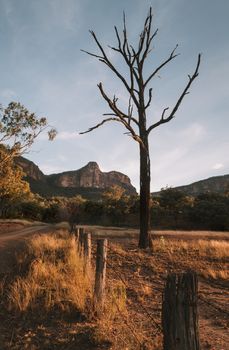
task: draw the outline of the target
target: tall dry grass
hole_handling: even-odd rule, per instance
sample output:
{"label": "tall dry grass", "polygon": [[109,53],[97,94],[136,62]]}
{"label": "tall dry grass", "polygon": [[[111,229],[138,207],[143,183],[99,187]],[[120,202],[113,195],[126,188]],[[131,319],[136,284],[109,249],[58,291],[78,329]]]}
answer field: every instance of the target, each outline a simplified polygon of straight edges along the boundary
{"label": "tall dry grass", "polygon": [[11,309],[22,311],[40,309],[48,311],[54,307],[67,311],[73,307],[79,311],[86,311],[88,303],[91,303],[92,289],[92,283],[90,271],[85,274],[85,270],[84,259],[79,254],[76,248],[76,243],[75,238],[71,236],[66,232],[63,231],[55,234],[48,234],[36,235],[28,242],[25,253],[20,257],[21,271],[24,263],[27,272],[24,277],[17,277],[11,286],[9,294],[9,305]]}
{"label": "tall dry grass", "polygon": [[179,240],[167,240],[162,236],[158,239],[153,241],[153,251],[167,254],[168,258],[171,262],[176,260],[177,261],[182,258],[189,267],[195,270],[199,273],[206,278],[226,280],[229,280],[229,272],[227,268],[227,264],[225,264],[229,258],[229,242],[224,240],[202,240],[204,239],[196,240],[185,241]]}
{"label": "tall dry grass", "polygon": [[218,259],[223,259],[229,257],[229,242],[222,240],[219,241],[215,240],[192,240],[188,241],[178,240],[168,240],[161,236],[160,238],[153,241],[153,251],[174,253],[179,252],[188,253],[191,251],[195,251],[199,256]]}

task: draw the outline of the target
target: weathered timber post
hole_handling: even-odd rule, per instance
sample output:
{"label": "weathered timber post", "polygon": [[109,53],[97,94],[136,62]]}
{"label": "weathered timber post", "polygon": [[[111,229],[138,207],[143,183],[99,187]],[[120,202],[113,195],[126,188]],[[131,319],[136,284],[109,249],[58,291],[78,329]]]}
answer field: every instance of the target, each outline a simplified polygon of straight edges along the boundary
{"label": "weathered timber post", "polygon": [[79,234],[78,247],[79,253],[82,254],[83,247],[84,233],[84,228],[80,227],[82,228],[79,228]]}
{"label": "weathered timber post", "polygon": [[83,245],[84,253],[85,265],[85,269],[88,270],[90,268],[91,264],[91,233],[85,233],[83,237]]}
{"label": "weathered timber post", "polygon": [[78,245],[79,235],[79,228],[76,228],[75,230],[75,234],[74,232],[77,243]]}
{"label": "weathered timber post", "polygon": [[107,250],[107,246],[108,242],[107,239],[98,239],[97,242],[96,263],[95,285],[94,292],[94,306],[97,316],[100,316],[103,311],[104,306],[105,292],[105,286],[106,268]]}
{"label": "weathered timber post", "polygon": [[169,274],[167,278],[166,284],[163,296],[162,313],[162,323],[164,339],[163,346],[163,350],[200,350],[198,320],[198,310],[197,306],[198,290],[197,274],[190,272],[182,274]]}

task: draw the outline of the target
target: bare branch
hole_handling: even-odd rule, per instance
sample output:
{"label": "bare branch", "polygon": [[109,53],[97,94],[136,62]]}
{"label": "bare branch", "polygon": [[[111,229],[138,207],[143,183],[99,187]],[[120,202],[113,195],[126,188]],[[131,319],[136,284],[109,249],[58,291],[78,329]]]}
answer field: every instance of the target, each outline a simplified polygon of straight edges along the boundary
{"label": "bare branch", "polygon": [[121,51],[121,42],[119,34],[116,26],[113,28],[115,28],[116,38],[117,36],[118,44],[120,46],[118,46]]}
{"label": "bare branch", "polygon": [[106,101],[116,117],[107,118],[105,119],[100,123],[90,128],[86,131],[82,132],[79,133],[82,134],[88,133],[101,126],[105,123],[110,121],[114,121],[122,123],[129,132],[129,134],[133,139],[139,143],[145,148],[145,147],[144,143],[140,137],[131,126],[129,122],[131,120],[135,121],[138,124],[137,120],[124,114],[117,106],[116,104],[117,100],[118,99],[114,96],[113,100],[110,99],[104,91],[103,88],[102,83],[99,83],[98,86],[99,89],[101,94]]}
{"label": "bare branch", "polygon": [[98,87],[102,96],[106,101],[108,104],[110,108],[115,114],[119,118],[124,122],[124,124],[129,131],[134,135],[135,133],[134,129],[127,123],[125,119],[129,120],[130,118],[139,128],[139,124],[137,120],[131,116],[131,118],[120,110],[117,106],[116,104],[117,100],[116,98],[113,98],[113,102],[104,91],[103,88],[102,83],[100,83],[99,82]]}
{"label": "bare branch", "polygon": [[176,46],[171,53],[168,59],[167,59],[151,73],[147,80],[145,81],[144,86],[145,88],[149,82],[163,67],[172,60],[180,54],[175,54],[176,48],[177,50],[178,45],[176,45]]}
{"label": "bare branch", "polygon": [[[89,31],[101,52],[103,54],[101,55],[97,55],[93,53],[83,50],[82,51],[94,57],[99,59],[99,60],[107,65],[116,75],[123,83],[127,90],[130,94],[137,108],[139,105],[138,101],[134,93],[134,88],[133,75],[136,75],[136,71],[134,74],[134,70],[130,63],[129,57],[125,50],[127,46],[128,47],[128,51],[130,54],[129,48],[127,44],[127,40],[125,24],[124,25],[124,39],[123,48],[121,48],[121,40],[116,27],[115,26],[115,30],[119,45],[118,49],[112,47],[112,49],[121,53],[125,59],[127,63],[130,68],[130,77],[131,81],[129,85],[127,81],[125,78],[115,67],[109,59],[106,54],[96,35],[93,31]],[[124,52],[123,50],[124,47]]]}
{"label": "bare branch", "polygon": [[85,50],[81,49],[81,51],[93,57],[98,58],[101,60],[103,59],[103,57],[99,55],[89,52]]}
{"label": "bare branch", "polygon": [[104,119],[103,121],[96,125],[88,129],[87,131],[81,132],[78,134],[85,134],[90,132],[97,128],[98,128],[104,124],[105,123],[111,121],[115,121],[120,122],[122,121],[118,118],[106,118],[108,119]]}
{"label": "bare branch", "polygon": [[149,134],[152,130],[160,125],[168,122],[175,117],[175,114],[179,107],[184,97],[189,93],[188,91],[190,87],[194,80],[198,77],[199,73],[199,68],[201,60],[201,54],[199,54],[195,70],[191,77],[189,74],[188,76],[189,80],[187,84],[177,101],[177,102],[168,116],[168,117],[165,118],[165,114],[169,107],[165,108],[162,113],[161,119],[157,122],[153,124],[148,128],[147,133]]}
{"label": "bare branch", "polygon": [[146,103],[145,109],[147,109],[150,105],[152,98],[152,88],[150,88],[149,91],[149,98],[147,104]]}

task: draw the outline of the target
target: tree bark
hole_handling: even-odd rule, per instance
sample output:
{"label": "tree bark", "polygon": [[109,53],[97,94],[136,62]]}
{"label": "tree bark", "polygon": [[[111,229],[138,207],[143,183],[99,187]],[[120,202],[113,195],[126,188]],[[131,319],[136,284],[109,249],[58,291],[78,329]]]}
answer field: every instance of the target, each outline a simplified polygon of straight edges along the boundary
{"label": "tree bark", "polygon": [[139,244],[139,248],[144,249],[148,248],[150,244],[150,159],[149,152],[148,139],[147,135],[144,135],[144,142],[145,148],[140,144],[140,225]]}

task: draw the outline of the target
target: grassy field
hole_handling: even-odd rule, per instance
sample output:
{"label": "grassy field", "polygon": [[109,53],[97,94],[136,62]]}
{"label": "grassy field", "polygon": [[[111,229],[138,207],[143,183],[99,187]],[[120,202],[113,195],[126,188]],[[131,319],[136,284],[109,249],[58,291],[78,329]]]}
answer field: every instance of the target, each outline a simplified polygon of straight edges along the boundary
{"label": "grassy field", "polygon": [[[93,259],[91,268],[85,273],[84,259],[77,252],[75,238],[64,229],[62,224],[45,233],[38,234],[27,240],[24,248],[16,251],[14,267],[10,274],[2,274],[0,284],[1,306],[0,321],[0,349],[77,349],[81,350],[104,349],[122,350],[143,348],[151,350],[162,349],[161,318],[161,299],[167,272],[182,272],[190,269],[197,272],[199,277],[199,309],[200,319],[199,324],[202,349],[226,350],[229,343],[227,328],[229,324],[228,296],[229,258],[229,248],[228,233],[201,231],[194,232],[174,231],[156,231],[154,237],[152,250],[144,251],[137,250],[137,231],[129,229],[94,227],[86,227],[87,231],[93,233]],[[107,267],[107,281],[106,285],[107,295],[104,313],[100,319],[96,318],[93,309],[94,266],[95,238],[107,236],[109,240]]]}

